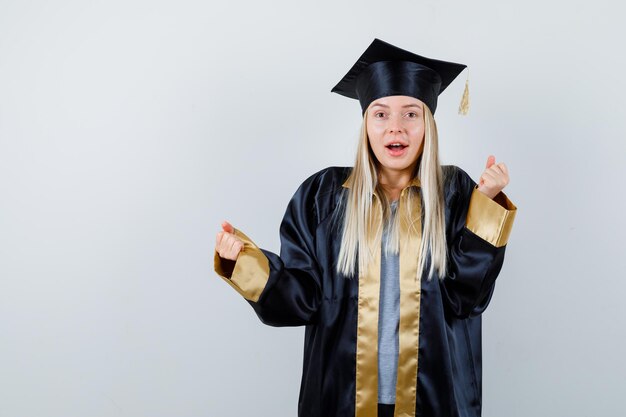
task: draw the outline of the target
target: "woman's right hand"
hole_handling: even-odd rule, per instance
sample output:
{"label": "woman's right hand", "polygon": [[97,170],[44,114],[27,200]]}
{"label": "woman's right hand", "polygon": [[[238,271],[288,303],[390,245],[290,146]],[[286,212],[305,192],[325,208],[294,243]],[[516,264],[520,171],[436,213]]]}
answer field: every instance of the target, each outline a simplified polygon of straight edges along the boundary
{"label": "woman's right hand", "polygon": [[216,250],[221,258],[236,261],[241,250],[243,249],[244,245],[243,241],[234,234],[234,229],[232,225],[225,220],[222,224],[223,230],[217,233],[215,250]]}

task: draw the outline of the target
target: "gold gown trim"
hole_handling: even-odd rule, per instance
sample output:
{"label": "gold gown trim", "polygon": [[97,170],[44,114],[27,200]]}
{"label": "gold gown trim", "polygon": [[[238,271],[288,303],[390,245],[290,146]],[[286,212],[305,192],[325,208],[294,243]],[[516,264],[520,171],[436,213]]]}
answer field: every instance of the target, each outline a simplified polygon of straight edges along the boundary
{"label": "gold gown trim", "polygon": [[214,269],[217,274],[241,295],[250,301],[257,302],[262,292],[266,285],[270,275],[269,260],[251,239],[238,229],[234,229],[234,234],[244,242],[244,247],[239,254],[231,272],[226,265],[226,260],[220,257],[216,249],[214,252]]}
{"label": "gold gown trim", "polygon": [[[381,236],[373,236],[367,244],[374,255],[366,271],[360,273],[358,285],[358,307],[356,361],[356,372],[355,417],[377,417],[378,409],[378,326],[381,258]],[[382,211],[378,198],[373,198],[372,213],[374,217],[374,225],[380,224],[382,217]]]}
{"label": "gold gown trim", "polygon": [[513,225],[514,219],[518,208],[513,204],[502,191],[492,199],[478,190],[476,185],[471,196],[466,221],[466,227],[475,234],[497,247],[501,247],[507,244]]}
{"label": "gold gown trim", "polygon": [[[421,280],[417,278],[417,271],[419,252],[421,241],[421,215],[415,216],[412,225],[407,219],[407,201],[408,193],[406,189],[402,191],[398,211],[400,223],[400,251],[399,255],[400,301],[399,346],[395,409],[394,416],[399,417],[415,417],[417,383],[420,318]],[[415,213],[421,213],[421,202],[417,198],[415,209]]]}
{"label": "gold gown trim", "polygon": [[[421,216],[416,216],[412,225],[407,221],[407,199],[409,195],[407,189],[412,186],[420,187],[419,179],[414,178],[401,193],[398,209],[400,232],[399,274],[400,288],[399,349],[394,417],[406,417],[415,415],[417,388],[421,283],[417,278],[417,268],[419,248],[421,241]],[[372,236],[368,244],[374,255],[373,259],[366,272],[359,275],[358,318],[357,331],[355,417],[377,417],[378,409],[378,321],[380,298],[381,254],[381,236]],[[382,221],[382,209],[379,198],[374,194],[372,210],[375,229]],[[417,201],[416,213],[421,213],[421,202]],[[351,184],[346,180],[342,187],[350,188]]]}

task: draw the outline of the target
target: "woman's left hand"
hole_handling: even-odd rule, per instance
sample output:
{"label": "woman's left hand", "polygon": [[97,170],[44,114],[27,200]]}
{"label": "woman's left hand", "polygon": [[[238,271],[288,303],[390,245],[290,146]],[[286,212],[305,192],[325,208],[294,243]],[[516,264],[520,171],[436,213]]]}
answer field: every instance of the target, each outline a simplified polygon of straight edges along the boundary
{"label": "woman's left hand", "polygon": [[506,165],[502,162],[497,164],[495,162],[495,156],[490,155],[487,161],[486,168],[480,178],[478,190],[482,192],[492,199],[509,183],[509,177]]}

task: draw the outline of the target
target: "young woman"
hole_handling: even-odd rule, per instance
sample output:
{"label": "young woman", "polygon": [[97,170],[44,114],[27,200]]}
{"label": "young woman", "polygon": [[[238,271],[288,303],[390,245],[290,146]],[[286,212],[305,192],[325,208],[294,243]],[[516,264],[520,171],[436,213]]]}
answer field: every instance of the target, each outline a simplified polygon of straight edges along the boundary
{"label": "young woman", "polygon": [[517,209],[502,191],[509,181],[507,166],[490,157],[477,185],[462,168],[439,165],[437,128],[433,117],[438,96],[466,66],[428,59],[376,39],[332,91],[360,101],[364,118],[354,167],[328,167],[310,176],[301,184],[290,201],[280,228],[280,256],[257,246],[248,236],[225,221],[215,240],[214,271],[245,298],[263,323],[273,326],[306,326],[303,370],[298,411],[300,417],[328,417],[423,416],[434,417],[481,416],[481,314],[489,304]]}

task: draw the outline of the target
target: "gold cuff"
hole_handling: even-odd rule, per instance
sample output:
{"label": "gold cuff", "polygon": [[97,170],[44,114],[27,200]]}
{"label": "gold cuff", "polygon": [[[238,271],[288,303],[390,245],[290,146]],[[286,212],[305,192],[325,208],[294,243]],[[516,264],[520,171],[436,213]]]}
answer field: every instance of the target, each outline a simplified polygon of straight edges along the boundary
{"label": "gold cuff", "polygon": [[502,191],[492,199],[477,189],[476,185],[471,195],[466,221],[466,227],[475,234],[497,247],[501,247],[506,245],[511,232],[517,208]]}
{"label": "gold cuff", "polygon": [[214,258],[214,269],[217,274],[247,300],[257,302],[261,294],[267,283],[270,274],[269,261],[265,255],[251,239],[238,229],[234,229],[234,234],[244,242],[244,247],[240,252],[234,266],[228,265],[229,261],[220,257],[217,251],[215,251]]}

